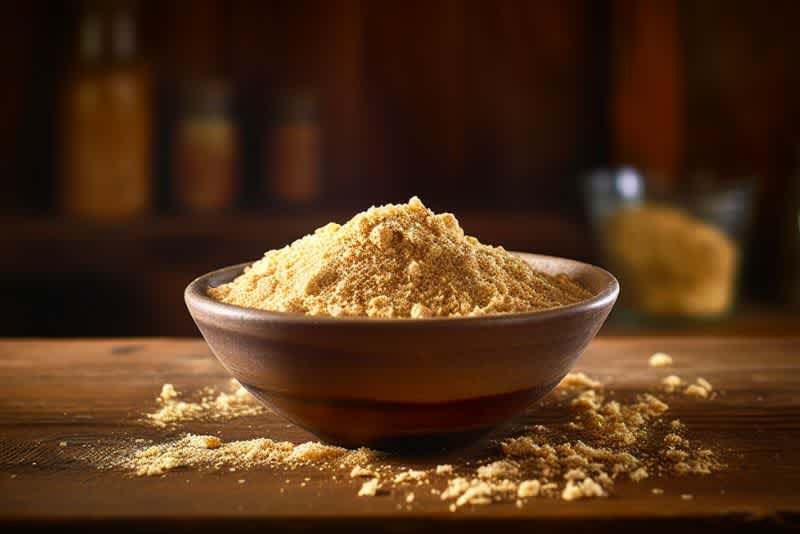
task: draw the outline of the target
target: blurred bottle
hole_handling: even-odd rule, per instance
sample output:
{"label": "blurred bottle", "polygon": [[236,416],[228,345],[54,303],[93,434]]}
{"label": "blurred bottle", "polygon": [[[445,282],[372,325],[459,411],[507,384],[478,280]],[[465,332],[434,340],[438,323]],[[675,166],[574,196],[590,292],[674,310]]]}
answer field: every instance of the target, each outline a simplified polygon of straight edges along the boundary
{"label": "blurred bottle", "polygon": [[181,92],[178,120],[174,132],[173,152],[175,187],[175,200],[181,209],[191,212],[221,212],[233,207],[239,189],[238,178],[239,155],[238,136],[234,119],[232,90],[227,83],[219,81],[188,83]]}
{"label": "blurred bottle", "polygon": [[321,193],[320,164],[320,140],[321,136],[316,99],[313,94],[306,92],[297,92],[284,95],[277,101],[271,126],[266,139],[268,145],[265,150],[267,175],[266,179],[271,198],[279,204],[301,205],[310,204],[317,200]]}
{"label": "blurred bottle", "polygon": [[137,47],[137,16],[134,2],[85,2],[81,14],[79,51],[64,92],[63,153],[63,185],[61,203],[65,213],[87,218],[108,220],[129,217],[147,212],[152,203],[151,158],[152,114],[151,107],[151,83],[148,65],[139,55]]}

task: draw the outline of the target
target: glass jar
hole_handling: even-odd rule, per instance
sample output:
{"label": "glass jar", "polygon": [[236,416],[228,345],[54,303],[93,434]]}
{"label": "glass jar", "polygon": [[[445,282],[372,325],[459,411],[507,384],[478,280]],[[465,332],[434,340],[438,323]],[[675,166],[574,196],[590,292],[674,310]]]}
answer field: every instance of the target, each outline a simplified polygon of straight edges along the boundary
{"label": "glass jar", "polygon": [[589,216],[603,257],[602,262],[620,279],[622,307],[643,317],[715,318],[727,314],[735,303],[741,261],[751,218],[752,191],[747,183],[729,187],[693,190],[667,195],[651,194],[642,175],[632,167],[598,171],[591,174],[584,185]]}

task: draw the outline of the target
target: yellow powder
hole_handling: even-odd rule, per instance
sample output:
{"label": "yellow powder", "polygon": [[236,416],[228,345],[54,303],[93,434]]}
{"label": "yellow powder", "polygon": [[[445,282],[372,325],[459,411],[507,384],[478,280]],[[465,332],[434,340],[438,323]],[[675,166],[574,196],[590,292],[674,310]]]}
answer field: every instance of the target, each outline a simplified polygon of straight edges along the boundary
{"label": "yellow powder", "polygon": [[579,388],[583,387],[588,388],[598,388],[602,387],[602,383],[599,382],[588,377],[585,373],[579,372],[575,373],[568,373],[556,387],[563,388]]}
{"label": "yellow powder", "polygon": [[177,467],[202,467],[220,469],[224,467],[235,470],[272,466],[288,467],[306,465],[317,465],[330,468],[343,468],[375,458],[378,454],[367,449],[348,450],[340,447],[326,445],[316,442],[308,442],[297,445],[287,442],[278,442],[264,438],[223,443],[217,436],[198,436],[190,434],[181,439],[135,451],[129,461],[129,466],[138,476],[149,476],[160,475]]}
{"label": "yellow powder", "polygon": [[153,413],[144,414],[152,424],[158,427],[169,427],[190,421],[203,420],[220,420],[235,417],[252,416],[264,413],[266,409],[235,380],[231,380],[231,392],[221,392],[215,395],[212,390],[207,389],[197,402],[179,400],[181,393],[175,389],[172,384],[163,384],[161,393],[157,399],[161,407]]}
{"label": "yellow powder", "polygon": [[709,393],[708,390],[699,385],[695,384],[691,384],[685,389],[684,394],[688,396],[691,396],[699,398],[707,398]]}
{"label": "yellow powder", "polygon": [[519,471],[518,467],[515,463],[504,460],[499,460],[483,466],[479,467],[476,472],[478,478],[483,479],[508,478],[514,477],[518,475]]}
{"label": "yellow powder", "polygon": [[[558,402],[573,415],[560,423],[531,426],[525,433],[505,440],[481,453],[475,460],[456,464],[397,466],[392,457],[364,448],[353,450],[312,442],[297,444],[262,438],[227,442],[214,435],[190,435],[158,444],[141,438],[113,447],[98,447],[85,457],[77,450],[72,454],[105,469],[122,469],[140,476],[162,476],[175,469],[186,468],[237,472],[257,469],[292,470],[305,468],[319,470],[325,478],[338,484],[350,484],[354,495],[379,498],[409,495],[409,486],[430,487],[430,494],[438,496],[452,512],[466,506],[483,506],[498,502],[513,503],[519,507],[533,498],[574,500],[605,497],[614,494],[617,481],[645,484],[652,479],[680,476],[705,476],[724,468],[716,453],[701,443],[686,439],[687,426],[676,419],[666,419],[670,407],[655,396],[645,393],[630,399],[607,400],[593,389],[567,390],[575,402]],[[582,389],[589,384],[615,397],[614,390],[582,373],[574,382]],[[170,386],[165,386],[160,397],[162,403],[177,402],[182,394]],[[217,416],[222,420],[241,416],[241,412],[225,410]],[[298,487],[306,487],[311,480],[307,476]],[[209,396],[210,407],[217,397]],[[62,450],[64,454],[72,453],[71,448]],[[428,492],[417,492],[419,499]],[[376,462],[387,459],[382,466]]]}
{"label": "yellow powder", "polygon": [[425,480],[427,478],[427,474],[425,471],[419,470],[410,469],[399,473],[394,477],[394,483],[397,484],[408,482],[417,481],[417,482]]}
{"label": "yellow powder", "polygon": [[675,392],[683,383],[683,380],[679,376],[675,375],[669,375],[660,381],[664,386],[666,392],[671,393]]}
{"label": "yellow powder", "polygon": [[268,252],[232,282],[208,290],[210,296],[223,302],[249,308],[330,316],[363,316],[381,318],[415,318],[482,315],[534,311],[577,303],[592,296],[588,291],[564,275],[551,276],[533,269],[529,264],[500,247],[488,246],[465,234],[453,214],[434,214],[415,197],[405,204],[374,207],[355,216],[343,225],[331,223],[281,249]]}
{"label": "yellow powder", "polygon": [[737,244],[724,232],[679,208],[652,204],[621,209],[606,220],[605,239],[609,257],[625,288],[625,297],[641,311],[654,314],[700,316],[720,314],[730,308],[733,300],[739,252]]}
{"label": "yellow powder", "polygon": [[436,473],[437,475],[441,475],[452,474],[453,472],[453,466],[450,464],[441,464],[436,466]]}
{"label": "yellow powder", "polygon": [[648,362],[650,367],[667,367],[673,365],[673,360],[671,356],[662,352],[658,352],[650,356]]}
{"label": "yellow powder", "polygon": [[541,486],[540,482],[537,480],[525,480],[519,484],[517,494],[518,498],[525,498],[534,497],[538,496]]}
{"label": "yellow powder", "polygon": [[380,490],[379,479],[375,478],[363,483],[357,495],[360,497],[363,496],[375,496],[378,492]]}
{"label": "yellow powder", "polygon": [[585,498],[604,497],[608,495],[601,486],[591,478],[588,477],[579,482],[569,480],[562,493],[562,499],[568,501]]}
{"label": "yellow powder", "polygon": [[374,477],[375,473],[371,470],[363,467],[357,464],[350,472],[350,478],[367,477]]}

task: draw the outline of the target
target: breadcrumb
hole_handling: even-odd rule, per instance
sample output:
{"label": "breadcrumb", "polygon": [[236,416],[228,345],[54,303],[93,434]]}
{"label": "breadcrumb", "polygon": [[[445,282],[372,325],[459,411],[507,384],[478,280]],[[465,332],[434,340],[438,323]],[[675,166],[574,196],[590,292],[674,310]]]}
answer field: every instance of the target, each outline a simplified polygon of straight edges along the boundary
{"label": "breadcrumb", "polygon": [[712,385],[705,379],[699,376],[696,380],[696,384],[710,392],[713,390]]}
{"label": "breadcrumb", "polygon": [[222,392],[213,397],[207,393],[197,401],[193,402],[178,400],[181,395],[172,384],[167,383],[162,386],[161,392],[157,400],[161,406],[156,412],[145,414],[148,421],[156,427],[172,427],[178,424],[191,421],[204,420],[217,421],[241,417],[258,415],[265,412],[266,408],[235,380],[231,380],[232,392]]}
{"label": "breadcrumb", "polygon": [[582,372],[577,372],[575,373],[568,373],[560,382],[557,387],[562,388],[578,388],[582,387],[589,388],[602,388],[603,384],[600,382],[592,379]]}
{"label": "breadcrumb", "polygon": [[671,356],[667,354],[662,352],[658,352],[651,355],[648,361],[650,367],[667,367],[673,365],[673,360]]}
{"label": "breadcrumb", "polygon": [[375,496],[379,489],[379,478],[374,478],[363,483],[361,487],[358,492],[357,496]]}
{"label": "breadcrumb", "polygon": [[675,375],[669,375],[660,382],[664,385],[666,392],[671,393],[675,392],[683,384],[683,380],[679,376]]}
{"label": "breadcrumb", "polygon": [[570,501],[578,499],[598,497],[606,497],[607,495],[604,489],[592,479],[588,477],[581,481],[576,483],[575,481],[569,480],[563,491],[561,496],[563,500]]}
{"label": "breadcrumb", "polygon": [[453,466],[450,464],[442,464],[436,466],[436,473],[437,475],[441,475],[452,474],[453,470]]}
{"label": "breadcrumb", "polygon": [[684,394],[688,396],[699,398],[703,398],[704,399],[708,397],[708,390],[707,390],[699,385],[695,384],[691,384],[684,390]]}
{"label": "breadcrumb", "polygon": [[364,468],[358,465],[351,470],[350,475],[351,478],[366,477],[374,477],[375,475],[373,471],[369,469]]}
{"label": "breadcrumb", "polygon": [[525,480],[519,484],[517,491],[517,497],[522,498],[534,497],[538,496],[541,486],[540,482],[537,480]]}

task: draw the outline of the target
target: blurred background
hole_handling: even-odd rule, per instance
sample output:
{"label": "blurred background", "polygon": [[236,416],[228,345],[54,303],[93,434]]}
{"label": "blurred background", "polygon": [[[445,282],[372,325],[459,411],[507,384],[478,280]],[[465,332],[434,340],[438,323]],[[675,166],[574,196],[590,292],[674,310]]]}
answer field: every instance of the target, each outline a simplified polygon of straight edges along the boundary
{"label": "blurred background", "polygon": [[198,335],[182,303],[182,290],[193,277],[221,266],[259,257],[331,220],[342,222],[372,204],[404,201],[416,193],[434,211],[454,211],[468,233],[510,249],[566,256],[606,265],[621,277],[624,298],[604,333],[797,334],[800,330],[800,52],[796,36],[800,2],[629,0],[565,1],[324,1],[15,1],[4,6],[0,42],[6,68],[0,88],[0,272],[0,336]]}

